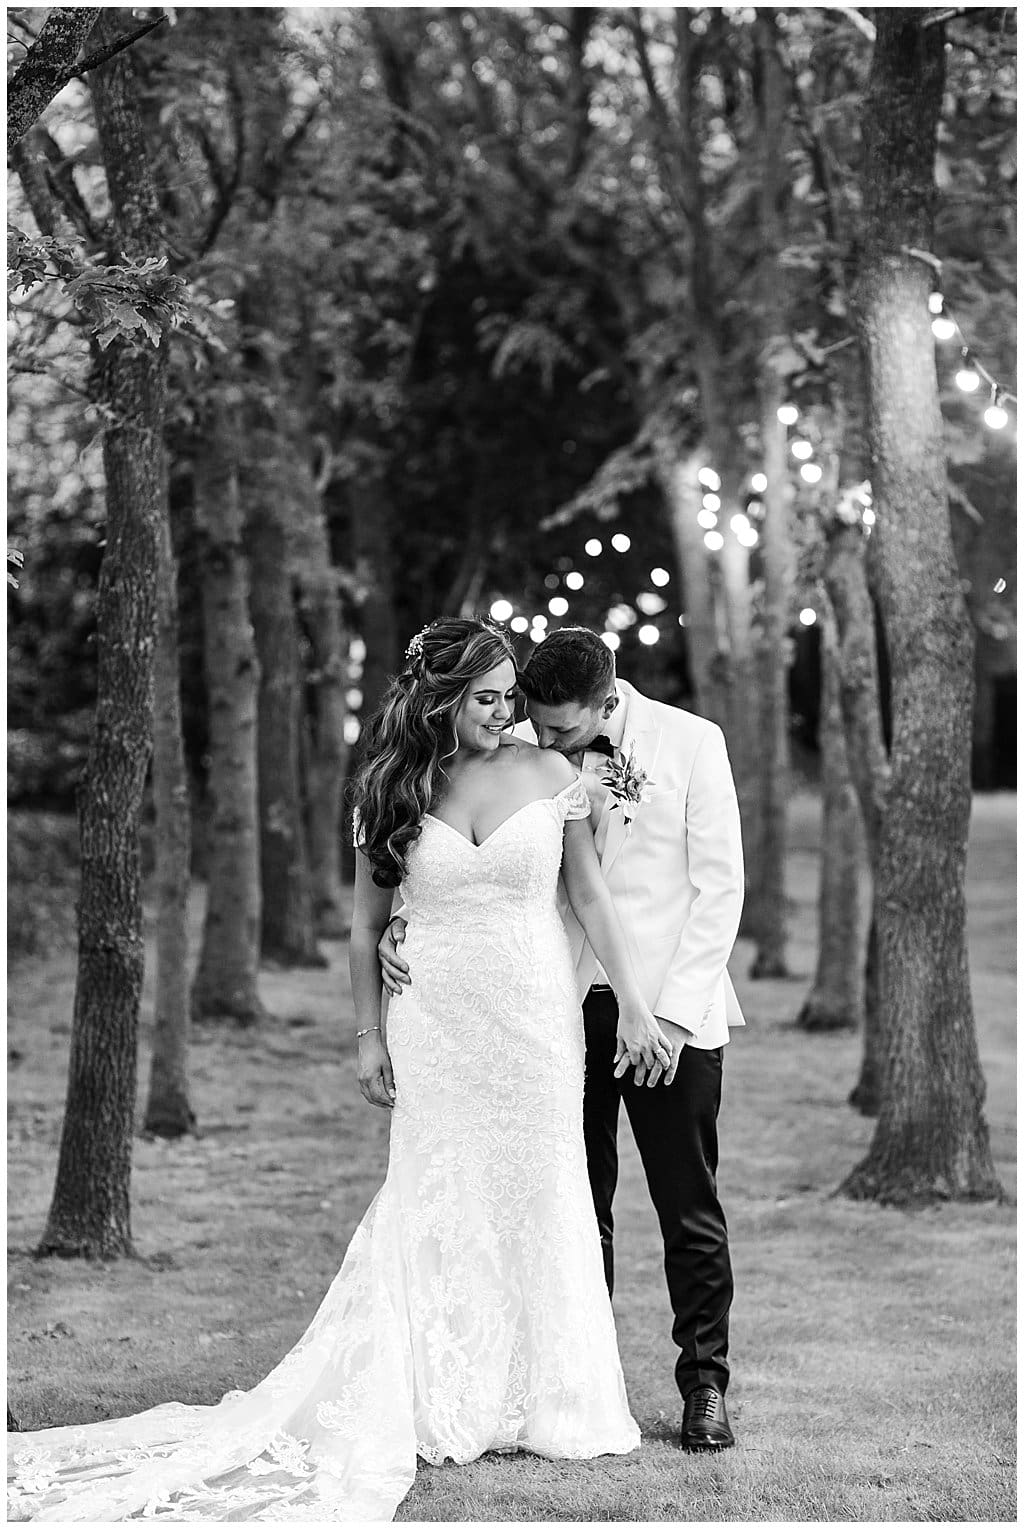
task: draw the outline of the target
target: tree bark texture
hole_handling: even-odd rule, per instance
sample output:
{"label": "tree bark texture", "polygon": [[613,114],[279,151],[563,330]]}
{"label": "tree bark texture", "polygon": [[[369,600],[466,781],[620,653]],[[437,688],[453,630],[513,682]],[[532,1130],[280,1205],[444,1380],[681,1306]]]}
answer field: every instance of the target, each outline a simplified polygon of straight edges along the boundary
{"label": "tree bark texture", "polygon": [[759,213],[762,244],[762,341],[759,368],[759,395],[764,472],[769,482],[763,496],[765,515],[762,531],[764,586],[758,662],[760,685],[760,806],[752,865],[753,913],[750,921],[757,946],[750,972],[751,978],[788,977],[786,950],[788,913],[784,873],[788,847],[788,800],[790,788],[788,676],[790,620],[795,561],[791,525],[791,494],[786,432],[776,414],[784,399],[783,379],[776,364],[776,350],[787,344],[786,281],[780,258],[785,236],[780,217],[786,174],[782,141],[785,123],[784,85],[778,56],[774,11],[758,10],[754,25],[758,61],[761,162]]}
{"label": "tree bark texture", "polygon": [[[106,541],[97,595],[97,698],[94,733],[79,794],[81,877],[78,913],[79,943],[68,1087],[55,1186],[39,1253],[110,1258],[131,1253],[130,1179],[136,1084],[138,1020],[144,965],[139,832],[145,781],[152,743],[157,615],[157,580],[164,515],[163,433],[166,393],[166,350],[136,350],[117,340],[96,358],[95,388],[107,420],[103,445],[107,514]],[[124,54],[93,73],[91,87],[101,152],[109,190],[118,247],[135,256],[160,254],[162,237],[158,207],[138,111],[131,58]],[[99,41],[114,28],[116,13],[107,13],[97,25]]]}
{"label": "tree bark texture", "polygon": [[863,1051],[859,1076],[849,1100],[863,1115],[878,1115],[882,1072],[882,1038],[879,984],[876,895],[879,843],[889,777],[889,762],[883,734],[874,611],[868,586],[865,559],[866,540],[862,527],[837,524],[829,528],[823,576],[837,627],[839,643],[840,697],[848,763],[858,798],[872,885],[872,908],[865,954]]}
{"label": "tree bark texture", "polygon": [[257,706],[258,666],[249,607],[248,570],[244,550],[244,525],[238,482],[237,400],[215,390],[199,441],[195,465],[195,514],[203,549],[201,564],[204,653],[209,712],[208,833],[208,892],[201,950],[192,992],[192,1018],[198,1021],[227,1017],[247,1026],[265,1015],[257,987],[260,923],[260,889],[257,787]]}
{"label": "tree bark texture", "polygon": [[316,929],[322,936],[337,938],[346,933],[341,868],[341,846],[343,795],[350,750],[344,732],[348,709],[345,695],[349,636],[345,626],[337,569],[332,564],[323,504],[308,466],[296,465],[301,478],[295,497],[296,518],[292,528],[292,562],[298,594],[299,616],[312,653],[312,671],[306,675],[306,772],[309,861]]}
{"label": "tree bark texture", "polygon": [[169,1139],[184,1135],[196,1126],[188,1086],[189,1005],[188,898],[190,887],[191,837],[191,805],[182,729],[178,627],[178,584],[167,499],[167,462],[163,461],[163,514],[161,522],[153,760],[152,774],[156,824],[157,964],[154,1023],[148,1099],[144,1119],[144,1130]]}
{"label": "tree bark texture", "polygon": [[863,1012],[863,938],[860,916],[860,873],[863,860],[863,835],[858,798],[851,778],[841,708],[838,635],[834,616],[826,599],[819,622],[822,645],[822,700],[819,730],[822,764],[822,801],[821,864],[818,904],[818,961],[812,987],[796,1021],[799,1027],[811,1031],[831,1031],[857,1028]]}
{"label": "tree bark texture", "polygon": [[9,84],[7,99],[7,145],[9,156],[16,145],[70,78],[74,66],[100,15],[100,7],[58,7],[50,9],[35,40],[22,60]]}
{"label": "tree bark texture", "polygon": [[944,83],[944,27],[929,11],[879,10],[874,56],[863,109],[865,234],[856,290],[857,320],[867,363],[872,484],[877,520],[872,542],[873,580],[882,613],[891,667],[893,728],[890,784],[880,832],[876,907],[885,1050],[881,1108],[869,1152],[842,1186],[848,1195],[901,1204],[1000,1196],[983,1110],[984,1084],[978,1055],[968,974],[964,890],[969,812],[973,645],[951,542],[943,433],[928,305],[931,271],[908,250],[929,248],[933,226],[935,136]]}
{"label": "tree bark texture", "polygon": [[709,574],[709,557],[697,519],[703,492],[697,476],[701,463],[695,458],[680,458],[665,449],[659,460],[658,475],[667,507],[675,547],[683,607],[690,672],[697,712],[725,729],[728,724],[728,696],[724,681],[725,662],[721,654],[712,583]]}

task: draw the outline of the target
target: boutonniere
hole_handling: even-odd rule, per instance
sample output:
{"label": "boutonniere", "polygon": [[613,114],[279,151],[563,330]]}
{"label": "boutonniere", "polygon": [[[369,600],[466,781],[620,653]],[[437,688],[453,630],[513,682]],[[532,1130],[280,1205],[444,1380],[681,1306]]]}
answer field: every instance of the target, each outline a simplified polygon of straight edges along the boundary
{"label": "boutonniere", "polygon": [[648,799],[652,782],[636,759],[635,745],[631,743],[628,758],[621,750],[617,750],[604,767],[603,781],[613,799],[612,805],[620,808],[627,826],[631,823],[640,804]]}

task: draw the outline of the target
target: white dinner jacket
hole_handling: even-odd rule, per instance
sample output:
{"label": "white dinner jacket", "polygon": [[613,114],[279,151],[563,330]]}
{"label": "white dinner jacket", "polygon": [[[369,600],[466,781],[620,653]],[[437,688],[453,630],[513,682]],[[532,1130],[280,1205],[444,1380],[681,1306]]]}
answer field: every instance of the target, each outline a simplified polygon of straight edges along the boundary
{"label": "white dinner jacket", "polygon": [[[631,746],[649,781],[648,799],[637,805],[630,825],[609,793],[601,813],[609,819],[600,864],[622,925],[642,994],[654,1014],[684,1026],[698,1049],[712,1049],[727,1043],[729,1028],[745,1024],[726,966],[738,931],[744,891],[744,873],[738,804],[723,733],[717,725],[694,714],[645,697],[626,681],[615,681],[626,710],[622,749],[628,757]],[[561,887],[559,907],[569,935],[581,1000],[598,973],[598,963]],[[533,729],[525,722],[514,731],[533,742]]]}

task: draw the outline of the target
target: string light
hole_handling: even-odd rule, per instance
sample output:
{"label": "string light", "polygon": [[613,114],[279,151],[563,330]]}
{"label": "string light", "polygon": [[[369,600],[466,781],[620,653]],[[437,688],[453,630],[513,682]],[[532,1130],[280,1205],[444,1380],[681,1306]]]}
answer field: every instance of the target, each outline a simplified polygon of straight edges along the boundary
{"label": "string light", "polygon": [[989,428],[998,430],[1004,428],[1008,422],[1008,415],[1005,409],[1001,406],[1000,400],[1001,394],[994,384],[991,391],[990,403],[983,414],[984,421]]}
{"label": "string light", "polygon": [[706,509],[702,509],[698,512],[697,519],[700,528],[710,531],[714,530],[717,526],[717,515],[714,510]]}
{"label": "string light", "polygon": [[493,620],[500,622],[506,622],[513,614],[514,608],[512,604],[504,599],[498,599],[490,606],[490,615]]}
{"label": "string light", "polygon": [[651,581],[656,587],[665,587],[670,581],[670,575],[668,571],[661,567],[652,568],[650,575]]}
{"label": "string light", "polygon": [[611,539],[611,544],[614,549],[620,553],[624,553],[629,550],[631,543],[630,538],[626,535],[622,533],[617,533]]}
{"label": "string light", "polygon": [[755,473],[751,479],[751,488],[756,493],[762,493],[768,488],[768,478],[762,473]]}
{"label": "string light", "polygon": [[603,544],[598,538],[591,538],[585,544],[585,552],[592,557],[596,557],[600,555],[603,549]]}
{"label": "string light", "polygon": [[779,422],[788,427],[796,424],[799,418],[799,412],[796,406],[792,404],[784,404],[777,409],[777,417]]}
{"label": "string light", "polygon": [[805,462],[800,469],[800,476],[809,484],[817,484],[821,479],[823,475],[823,470],[818,464],[811,462]]}
{"label": "string light", "polygon": [[796,439],[791,444],[791,450],[792,454],[797,460],[802,461],[809,459],[813,454],[813,446],[807,441],[800,439]]}
{"label": "string light", "polygon": [[973,393],[980,387],[981,377],[975,368],[968,348],[964,346],[961,350],[961,366],[955,376],[956,385],[964,392]]}
{"label": "string light", "polygon": [[[986,425],[993,430],[1003,430],[1010,419],[1003,405],[1008,402],[1016,404],[1016,396],[1000,384],[975,357],[967,344],[962,328],[949,309],[947,301],[941,291],[933,290],[928,297],[928,311],[933,315],[931,328],[936,338],[942,341],[952,340],[958,333],[961,341],[961,366],[955,377],[956,384],[964,392],[975,393],[983,380],[990,389],[990,403],[983,416]],[[932,257],[927,256],[928,263],[937,266]]]}
{"label": "string light", "polygon": [[705,545],[708,550],[714,552],[720,551],[724,546],[724,537],[716,530],[710,530],[705,533],[704,540]]}
{"label": "string light", "polygon": [[576,571],[571,571],[565,575],[565,586],[571,590],[577,591],[583,587],[585,582],[583,575]]}
{"label": "string light", "polygon": [[698,482],[710,489],[716,492],[721,486],[721,480],[719,476],[712,468],[704,467],[697,473]]}
{"label": "string light", "polygon": [[658,642],[660,638],[660,633],[658,628],[653,625],[644,625],[638,628],[637,635],[640,642],[647,646],[652,646]]}

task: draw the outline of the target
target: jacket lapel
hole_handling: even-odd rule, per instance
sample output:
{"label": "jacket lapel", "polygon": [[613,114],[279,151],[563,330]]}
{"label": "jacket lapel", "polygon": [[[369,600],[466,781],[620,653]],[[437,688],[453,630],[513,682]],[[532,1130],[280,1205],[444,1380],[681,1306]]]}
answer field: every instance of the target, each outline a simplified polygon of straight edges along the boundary
{"label": "jacket lapel", "polygon": [[[620,686],[627,697],[628,711],[621,749],[627,759],[632,746],[638,763],[652,781],[656,780],[655,770],[663,733],[644,704],[644,698],[620,680]],[[601,857],[602,872],[606,876],[629,838],[630,828],[622,809],[609,794],[603,813],[609,814],[607,835]],[[634,807],[634,819],[644,811],[643,802]]]}

